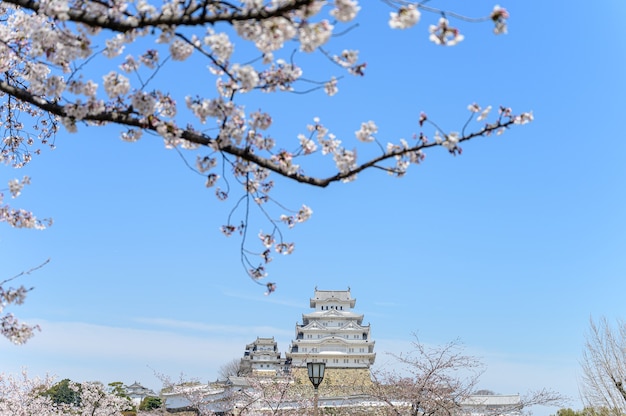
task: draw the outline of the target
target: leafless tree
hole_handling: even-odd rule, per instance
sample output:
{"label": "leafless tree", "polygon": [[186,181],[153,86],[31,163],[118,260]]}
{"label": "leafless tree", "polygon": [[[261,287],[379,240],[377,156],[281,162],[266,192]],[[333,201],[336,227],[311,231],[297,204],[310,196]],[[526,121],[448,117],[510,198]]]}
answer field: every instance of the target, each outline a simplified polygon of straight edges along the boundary
{"label": "leafless tree", "polygon": [[241,359],[235,358],[230,361],[226,363],[221,366],[218,372],[219,378],[222,380],[227,380],[231,376],[243,376],[248,372],[243,368],[241,364]]}
{"label": "leafless tree", "polygon": [[405,414],[407,405],[411,407],[410,415],[449,415],[459,408],[461,402],[475,390],[478,380],[484,369],[483,364],[475,357],[464,355],[459,341],[453,341],[442,346],[429,347],[419,341],[416,335],[413,345],[414,351],[408,354],[392,355],[402,365],[403,373],[385,370],[373,373],[375,381],[374,396],[387,403],[396,415]]}
{"label": "leafless tree", "polygon": [[[468,411],[466,405],[476,398],[475,388],[486,366],[478,358],[464,354],[462,346],[458,340],[439,346],[428,346],[420,342],[417,336],[412,344],[414,349],[410,354],[392,355],[402,366],[403,371],[381,371],[372,373],[375,380],[372,396],[388,404],[392,414],[397,415],[443,416],[464,414]],[[545,388],[528,393],[509,405],[505,404],[498,407],[494,414],[502,414],[512,411],[518,412],[531,406],[542,405],[561,406],[566,399],[561,395]],[[484,414],[490,414],[490,410],[485,410]]]}
{"label": "leafless tree", "polygon": [[580,387],[581,396],[586,406],[593,407],[605,407],[611,410],[611,414],[620,415],[626,414],[626,392],[624,384],[626,380],[626,323],[618,319],[615,328],[603,317],[597,322],[590,318],[590,328],[586,337],[586,341],[581,363],[583,374]]}

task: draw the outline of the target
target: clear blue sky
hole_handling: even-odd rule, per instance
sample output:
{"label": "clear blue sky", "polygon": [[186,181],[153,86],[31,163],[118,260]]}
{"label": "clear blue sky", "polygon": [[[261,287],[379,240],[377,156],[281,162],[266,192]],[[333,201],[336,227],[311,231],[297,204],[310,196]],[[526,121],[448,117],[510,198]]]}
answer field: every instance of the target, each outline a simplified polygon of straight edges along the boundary
{"label": "clear blue sky", "polygon": [[[453,157],[442,150],[429,152],[423,165],[411,168],[407,177],[398,180],[379,172],[364,173],[355,183],[334,185],[322,190],[279,181],[275,196],[289,206],[311,205],[313,218],[288,234],[298,244],[292,256],[274,260],[269,271],[279,290],[268,297],[244,275],[239,263],[238,239],[225,239],[218,231],[232,205],[218,202],[199,177],[187,169],[175,152],[163,150],[161,141],[148,137],[133,145],[119,141],[117,128],[80,128],[79,134],[59,133],[56,151],[46,151],[21,172],[3,168],[3,181],[28,174],[34,182],[15,203],[56,221],[47,231],[12,230],[4,226],[0,232],[2,274],[8,277],[50,258],[52,263],[19,283],[36,286],[24,305],[9,311],[44,328],[28,345],[18,347],[0,339],[0,370],[14,372],[26,366],[32,374],[50,373],[75,380],[139,382],[157,389],[160,384],[153,372],[213,381],[221,364],[243,354],[244,346],[259,336],[275,336],[285,352],[316,285],[319,289],[352,289],[359,310],[371,324],[379,363],[388,362],[385,352],[407,351],[414,332],[423,342],[437,344],[460,338],[469,353],[481,357],[488,367],[480,386],[501,393],[519,393],[546,386],[575,398],[570,406],[578,408],[579,361],[590,317],[620,318],[625,316],[626,228],[626,142],[623,125],[626,96],[626,6],[621,2],[502,2],[511,14],[509,35],[494,37],[490,25],[461,25],[467,39],[453,49],[438,47],[427,40],[427,27],[437,16],[423,15],[421,24],[407,31],[389,31],[385,5],[364,1],[359,27],[335,41],[338,48],[357,47],[368,64],[365,78],[345,78],[336,97],[328,98],[322,93],[251,97],[249,105],[275,108],[275,135],[295,137],[317,115],[339,136],[352,136],[362,121],[375,120],[383,142],[413,135],[422,109],[448,130],[459,130],[466,118],[468,103],[512,106],[517,111],[534,110],[535,122],[499,136],[465,143],[462,156]],[[172,89],[183,95],[190,86],[203,84],[204,64],[194,76],[172,74]],[[494,4],[480,0],[456,10],[472,15],[488,13]],[[431,2],[445,7],[456,2]]]}

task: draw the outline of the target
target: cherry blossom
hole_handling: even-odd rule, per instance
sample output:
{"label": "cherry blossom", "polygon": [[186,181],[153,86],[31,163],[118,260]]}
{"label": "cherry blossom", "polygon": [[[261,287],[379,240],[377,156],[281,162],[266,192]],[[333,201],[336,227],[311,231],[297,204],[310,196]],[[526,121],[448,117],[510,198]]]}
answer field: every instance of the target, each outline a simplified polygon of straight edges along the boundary
{"label": "cherry blossom", "polygon": [[222,32],[220,33],[215,33],[212,28],[208,28],[208,35],[204,39],[204,43],[209,46],[216,57],[220,62],[227,62],[230,58],[234,50],[234,46],[231,42],[227,34]]}
{"label": "cherry blossom", "polygon": [[488,115],[492,108],[492,106],[488,106],[484,109],[483,109],[479,116],[478,116],[476,120],[479,121],[481,121],[487,118]]}
{"label": "cherry blossom", "polygon": [[509,17],[507,10],[503,8],[498,5],[495,5],[493,10],[490,16],[495,25],[494,30],[495,35],[503,34],[507,34],[507,23],[506,21]]}
{"label": "cherry blossom", "polygon": [[[44,229],[52,225],[52,219],[39,219],[31,212],[24,209],[19,209],[11,208],[8,204],[4,204],[4,195],[1,188],[0,191],[0,222],[5,222],[12,227],[17,228]],[[30,177],[24,176],[22,180],[14,179],[8,181],[8,190],[13,198],[17,198],[21,193],[25,185],[30,184]]]}
{"label": "cherry blossom", "polygon": [[[60,128],[72,133],[99,126],[118,125],[120,139],[131,143],[153,135],[162,138],[165,149],[177,149],[220,201],[236,201],[227,220],[220,230],[226,236],[240,235],[244,242],[241,258],[244,269],[255,282],[266,276],[270,248],[284,255],[294,251],[294,243],[285,241],[280,230],[292,228],[310,219],[312,210],[305,205],[294,211],[274,199],[275,177],[319,187],[355,180],[362,171],[375,167],[395,176],[404,176],[412,165],[421,164],[430,148],[441,147],[456,155],[462,142],[504,131],[534,120],[532,112],[516,113],[502,106],[496,116],[474,104],[468,107],[477,127],[459,132],[445,130],[424,114],[419,115],[413,141],[392,137],[386,146],[375,137],[383,134],[374,120],[365,120],[358,126],[326,126],[318,119],[291,134],[281,132],[261,95],[271,93],[324,93],[333,98],[341,93],[338,84],[345,75],[364,76],[367,63],[341,34],[356,29],[363,2],[355,0],[246,0],[237,3],[202,0],[127,1],[7,0],[0,3],[0,123],[6,131],[0,147],[0,161],[16,168],[22,167],[45,148],[55,146],[54,139]],[[452,46],[465,39],[452,23],[474,21],[493,22],[495,35],[507,32],[508,11],[497,5],[480,18],[471,19],[434,7],[435,2],[384,1],[390,8],[388,24],[393,29],[407,29],[429,19],[428,39],[437,44]],[[0,221],[15,227],[43,229],[50,224],[26,210],[3,205],[0,195]],[[184,77],[188,68],[199,63],[202,67],[201,88],[183,91],[163,73],[172,66]],[[245,238],[250,229],[267,229],[274,240]],[[8,190],[16,198],[28,180],[10,182]],[[350,128],[356,135],[334,132],[331,128]],[[263,223],[250,228],[251,218],[259,217]],[[312,176],[319,166],[327,166],[331,169]],[[370,142],[376,143],[365,151],[359,150]],[[252,209],[257,209],[263,215],[251,216]]]}
{"label": "cherry blossom", "polygon": [[377,133],[378,129],[375,123],[371,120],[361,124],[361,128],[355,132],[355,135],[358,140],[362,142],[370,142],[375,140],[373,134]]}
{"label": "cherry blossom", "polygon": [[449,25],[448,19],[441,17],[437,25],[430,25],[429,28],[430,35],[429,39],[434,43],[440,45],[449,46],[453,46],[465,39],[464,36],[460,33],[458,29]]}
{"label": "cherry blossom", "polygon": [[401,6],[397,12],[391,12],[390,17],[389,24],[391,28],[398,29],[406,29],[411,27],[415,25],[419,22],[421,15],[416,5],[411,4],[402,7]]}
{"label": "cherry blossom", "polygon": [[327,95],[331,96],[335,95],[338,91],[337,84],[337,79],[333,76],[330,81],[329,81],[324,85],[325,91]]}
{"label": "cherry blossom", "polygon": [[334,4],[336,8],[330,11],[330,15],[337,19],[338,21],[343,22],[348,22],[354,20],[360,8],[357,1],[353,0],[335,0]]}
{"label": "cherry blossom", "polygon": [[105,92],[110,98],[114,98],[125,95],[130,91],[130,83],[128,78],[124,76],[113,71],[111,71],[103,77],[104,83]]}

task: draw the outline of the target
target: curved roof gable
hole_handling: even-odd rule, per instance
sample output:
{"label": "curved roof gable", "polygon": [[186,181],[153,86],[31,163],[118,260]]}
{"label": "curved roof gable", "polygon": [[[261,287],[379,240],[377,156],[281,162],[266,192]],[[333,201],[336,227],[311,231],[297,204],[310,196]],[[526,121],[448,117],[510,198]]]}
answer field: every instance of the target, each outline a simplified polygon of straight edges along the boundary
{"label": "curved roof gable", "polygon": [[318,290],[316,287],[315,290],[314,297],[310,299],[310,307],[314,308],[317,303],[323,303],[334,302],[349,303],[351,308],[355,306],[356,299],[352,298],[350,293],[350,289],[343,291],[326,291]]}

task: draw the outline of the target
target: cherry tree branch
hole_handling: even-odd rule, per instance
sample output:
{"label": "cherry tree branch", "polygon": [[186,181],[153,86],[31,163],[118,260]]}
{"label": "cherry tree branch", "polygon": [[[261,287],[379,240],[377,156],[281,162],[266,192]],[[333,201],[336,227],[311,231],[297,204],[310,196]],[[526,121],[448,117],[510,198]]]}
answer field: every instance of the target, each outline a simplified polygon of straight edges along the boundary
{"label": "cherry tree branch", "polygon": [[[279,17],[312,4],[316,0],[293,0],[274,8],[264,8],[245,10],[232,6],[228,7],[234,10],[227,12],[208,12],[213,7],[224,6],[223,2],[207,0],[201,2],[194,8],[183,11],[180,15],[173,15],[161,13],[155,16],[133,15],[128,15],[126,20],[122,21],[116,16],[103,13],[95,14],[89,11],[71,8],[67,13],[67,20],[96,28],[108,29],[115,32],[124,33],[139,29],[150,28],[162,26],[172,27],[181,26],[202,26],[215,24],[221,22],[233,23],[239,21],[255,20],[259,21],[275,17]],[[41,8],[41,2],[34,0],[4,0],[5,3],[9,3],[34,12],[39,12]],[[194,16],[193,12],[200,10],[202,12]]]}
{"label": "cherry tree branch", "polygon": [[[316,177],[307,175],[299,171],[295,172],[289,172],[278,164],[271,160],[251,151],[248,147],[239,147],[229,144],[218,144],[215,138],[191,129],[181,131],[181,138],[198,145],[210,147],[218,147],[221,152],[234,156],[255,164],[294,181],[301,183],[323,188],[333,183],[345,180],[372,167],[377,167],[382,162],[430,148],[441,147],[442,143],[432,142],[420,142],[416,145],[387,152],[360,164],[354,168],[325,177]],[[145,118],[132,113],[129,109],[123,111],[119,110],[102,111],[96,114],[87,114],[82,121],[109,122],[124,126],[135,127],[156,132],[157,127]],[[17,88],[4,81],[0,81],[0,91],[32,104],[50,113],[60,117],[68,117],[67,112],[64,106],[33,94],[24,89]],[[493,123],[484,125],[481,129],[458,138],[459,143],[468,141],[474,138],[489,135],[518,123],[514,117],[507,120],[499,120]]]}
{"label": "cherry tree branch", "polygon": [[40,269],[49,263],[52,260],[49,258],[39,265],[25,271],[23,271],[14,276],[10,278],[5,279],[4,281],[0,282],[0,286],[2,286],[9,282],[18,278],[22,276],[29,275],[35,271],[39,270]]}

